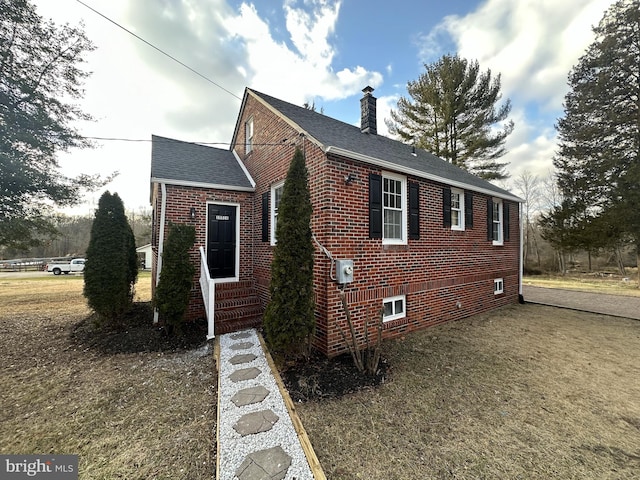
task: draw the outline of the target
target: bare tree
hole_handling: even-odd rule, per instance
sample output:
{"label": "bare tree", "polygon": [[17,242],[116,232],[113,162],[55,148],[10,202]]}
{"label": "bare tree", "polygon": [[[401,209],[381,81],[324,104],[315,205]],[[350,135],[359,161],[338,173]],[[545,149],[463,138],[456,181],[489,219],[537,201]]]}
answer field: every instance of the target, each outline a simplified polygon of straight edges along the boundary
{"label": "bare tree", "polygon": [[532,247],[535,250],[538,268],[541,264],[541,259],[536,238],[536,234],[533,221],[540,208],[541,203],[540,198],[541,193],[539,177],[533,174],[528,170],[525,170],[513,180],[515,190],[525,201],[523,207],[524,239],[524,244],[523,261],[526,268],[530,265],[529,257]]}

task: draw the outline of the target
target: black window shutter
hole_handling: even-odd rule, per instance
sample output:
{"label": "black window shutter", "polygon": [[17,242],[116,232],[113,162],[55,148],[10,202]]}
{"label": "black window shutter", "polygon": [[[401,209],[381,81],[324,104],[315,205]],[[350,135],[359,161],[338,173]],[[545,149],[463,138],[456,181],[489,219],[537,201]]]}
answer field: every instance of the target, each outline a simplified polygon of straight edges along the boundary
{"label": "black window shutter", "polygon": [[443,190],[443,227],[451,227],[451,189],[446,187]]}
{"label": "black window shutter", "polygon": [[470,192],[465,192],[464,196],[465,204],[465,228],[473,228],[473,194]]}
{"label": "black window shutter", "polygon": [[493,201],[491,197],[490,196],[487,200],[487,240],[493,240]]}
{"label": "black window shutter", "polygon": [[509,222],[510,204],[506,202],[503,202],[503,237],[505,241],[508,241],[510,236],[509,234],[510,226]]}
{"label": "black window shutter", "polygon": [[374,173],[369,174],[369,238],[374,239],[382,238],[382,176]]}
{"label": "black window shutter", "polygon": [[269,241],[269,192],[262,193],[262,241],[265,242]]}
{"label": "black window shutter", "polygon": [[419,184],[415,182],[409,182],[409,239],[420,239],[419,211]]}

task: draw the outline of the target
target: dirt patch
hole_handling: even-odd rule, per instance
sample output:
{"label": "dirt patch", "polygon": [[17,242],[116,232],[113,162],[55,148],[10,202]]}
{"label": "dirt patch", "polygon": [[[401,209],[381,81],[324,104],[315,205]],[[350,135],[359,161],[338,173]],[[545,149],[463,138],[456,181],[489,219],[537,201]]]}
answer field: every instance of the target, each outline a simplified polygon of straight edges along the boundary
{"label": "dirt patch", "polygon": [[206,344],[207,325],[205,321],[186,323],[180,334],[169,335],[164,327],[153,324],[153,311],[150,302],[136,302],[131,309],[118,320],[114,326],[101,324],[94,314],[83,319],[73,327],[71,338],[74,342],[107,354],[149,352],[175,352],[194,349]]}
{"label": "dirt patch", "polygon": [[295,364],[286,366],[280,373],[291,398],[295,402],[304,402],[312,400],[339,398],[347,394],[370,389],[384,383],[387,374],[388,364],[386,358],[381,358],[376,375],[364,375],[357,370],[350,355],[346,354],[330,359],[318,353],[314,353],[308,361],[301,361]]}

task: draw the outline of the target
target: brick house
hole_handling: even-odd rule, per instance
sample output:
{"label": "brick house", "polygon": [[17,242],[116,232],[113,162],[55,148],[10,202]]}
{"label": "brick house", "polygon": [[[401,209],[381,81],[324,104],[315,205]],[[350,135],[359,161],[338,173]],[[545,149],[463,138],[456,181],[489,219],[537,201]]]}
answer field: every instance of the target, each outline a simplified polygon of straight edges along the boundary
{"label": "brick house", "polygon": [[520,198],[425,151],[376,134],[376,100],[368,86],[361,101],[361,127],[356,127],[250,89],[245,91],[229,151],[155,136],[152,143],[151,193],[154,216],[153,247],[154,252],[153,277],[157,281],[168,222],[194,224],[198,236],[191,256],[199,271],[191,297],[189,319],[209,317],[209,336],[260,324],[269,295],[270,266],[275,238],[274,228],[283,183],[296,146],[305,152],[313,210],[312,231],[317,243],[314,272],[317,328],[314,345],[330,357],[346,350],[337,324],[346,318],[339,295],[343,289],[355,324],[362,330],[381,308],[384,312],[384,337],[389,338],[519,301],[521,290],[521,259]]}

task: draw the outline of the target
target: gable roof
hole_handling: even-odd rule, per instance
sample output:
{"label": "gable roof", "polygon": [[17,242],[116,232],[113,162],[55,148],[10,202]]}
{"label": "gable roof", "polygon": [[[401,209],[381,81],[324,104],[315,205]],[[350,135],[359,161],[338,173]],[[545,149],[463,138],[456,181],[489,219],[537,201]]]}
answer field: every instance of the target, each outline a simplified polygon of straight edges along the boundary
{"label": "gable roof", "polygon": [[[359,127],[352,125],[251,89],[247,89],[247,93],[252,95],[288,121],[295,128],[302,132],[326,152],[365,162],[382,168],[436,181],[448,185],[491,195],[518,202],[524,201],[507,191],[448,162],[422,149],[413,150],[412,146],[381,135],[362,133]],[[246,95],[243,104],[246,102]]]}
{"label": "gable roof", "polygon": [[175,185],[192,186],[233,190],[254,191],[256,185],[242,163],[233,151],[152,135],[151,183],[166,183]]}

